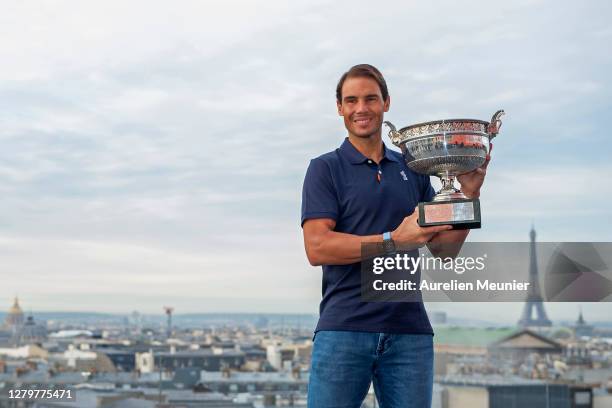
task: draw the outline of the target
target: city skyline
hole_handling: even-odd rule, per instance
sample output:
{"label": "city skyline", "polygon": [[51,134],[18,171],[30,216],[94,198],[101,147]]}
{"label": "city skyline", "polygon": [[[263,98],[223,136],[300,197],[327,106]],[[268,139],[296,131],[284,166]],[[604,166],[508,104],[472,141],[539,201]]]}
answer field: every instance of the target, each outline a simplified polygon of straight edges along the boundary
{"label": "city skyline", "polygon": [[[524,304],[519,302],[507,303],[487,303],[487,311],[482,313],[482,303],[453,303],[451,308],[448,303],[425,304],[431,319],[433,312],[444,312],[449,320],[459,322],[458,324],[481,326],[517,326]],[[612,321],[608,312],[609,308],[608,302],[598,303],[590,303],[586,302],[574,303],[545,302],[544,304],[555,327],[574,323],[582,312],[585,319],[590,323],[609,325]],[[165,319],[164,310],[162,306],[140,309],[128,309],[119,304],[113,309],[84,310],[77,307],[60,309],[46,308],[32,308],[20,297],[19,302],[27,316],[62,314],[87,315],[100,315],[118,317],[128,317],[135,312],[143,316]],[[175,311],[172,316],[179,319],[194,316],[213,316],[217,315],[240,316],[249,316],[261,315],[303,317],[317,317],[319,312],[287,311],[280,311],[272,309],[250,310],[218,310],[193,310],[188,309]],[[0,321],[5,314],[5,310],[14,302],[12,298],[5,308],[0,307]]]}

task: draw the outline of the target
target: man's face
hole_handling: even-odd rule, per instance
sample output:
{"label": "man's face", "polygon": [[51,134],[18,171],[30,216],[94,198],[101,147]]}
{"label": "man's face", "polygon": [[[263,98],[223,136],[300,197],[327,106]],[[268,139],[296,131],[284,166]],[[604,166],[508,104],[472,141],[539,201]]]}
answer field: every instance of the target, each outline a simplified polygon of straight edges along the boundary
{"label": "man's face", "polygon": [[388,112],[390,99],[383,100],[380,88],[375,80],[367,77],[350,77],[345,80],[342,87],[342,101],[337,103],[338,112],[340,116],[343,116],[345,125],[351,135],[361,138],[368,138],[379,133],[381,129],[384,112]]}

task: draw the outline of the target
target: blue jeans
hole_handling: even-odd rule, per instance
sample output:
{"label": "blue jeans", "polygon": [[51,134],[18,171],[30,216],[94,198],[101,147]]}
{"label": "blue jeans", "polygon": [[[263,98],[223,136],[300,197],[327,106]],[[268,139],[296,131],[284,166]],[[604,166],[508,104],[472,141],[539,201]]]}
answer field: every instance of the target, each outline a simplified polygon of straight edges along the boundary
{"label": "blue jeans", "polygon": [[379,408],[431,408],[433,377],[433,336],[428,334],[394,334],[340,331],[318,331],[314,340],[308,392],[308,408],[359,408],[368,393],[372,380]]}

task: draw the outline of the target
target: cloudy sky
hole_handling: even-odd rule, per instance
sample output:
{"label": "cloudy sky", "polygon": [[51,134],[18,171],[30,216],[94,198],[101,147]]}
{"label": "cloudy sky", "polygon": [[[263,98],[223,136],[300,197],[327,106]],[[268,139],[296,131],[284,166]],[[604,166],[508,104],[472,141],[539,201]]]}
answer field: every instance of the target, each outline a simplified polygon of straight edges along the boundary
{"label": "cloudy sky", "polygon": [[[339,76],[351,65],[366,62],[379,66],[389,85],[393,105],[386,117],[398,125],[451,117],[488,118],[500,107],[507,111],[482,196],[483,229],[471,232],[471,241],[525,241],[533,221],[540,241],[612,241],[609,177],[612,172],[608,118],[612,106],[610,3],[602,0],[579,3],[568,1],[463,2],[254,1],[184,1],[173,3],[148,1],[120,2],[35,1],[3,2],[0,17],[0,194],[0,309],[17,293],[27,310],[161,311],[162,305],[173,304],[179,312],[252,311],[316,312],[320,295],[321,269],[310,267],[305,259],[299,223],[301,184],[309,159],[338,146],[346,133],[335,111],[334,88]],[[479,313],[484,318],[504,316],[513,322],[522,305],[518,304]],[[573,318],[577,305],[549,305],[552,318]],[[595,318],[605,318],[605,305],[585,305],[585,311]]]}

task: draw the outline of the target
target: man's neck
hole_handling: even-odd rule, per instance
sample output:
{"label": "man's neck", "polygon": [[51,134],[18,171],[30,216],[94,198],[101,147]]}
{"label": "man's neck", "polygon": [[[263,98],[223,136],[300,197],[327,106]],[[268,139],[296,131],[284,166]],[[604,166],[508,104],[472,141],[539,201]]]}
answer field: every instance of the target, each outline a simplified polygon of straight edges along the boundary
{"label": "man's neck", "polygon": [[382,160],[383,154],[383,144],[380,132],[367,138],[363,138],[357,137],[349,133],[348,139],[354,147],[362,154],[366,157],[378,163]]}

